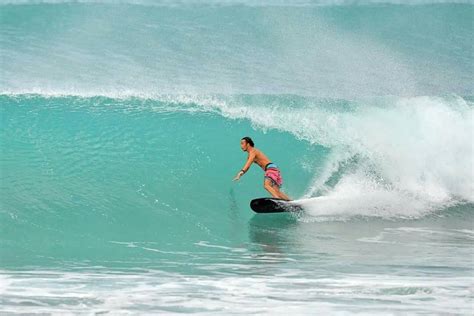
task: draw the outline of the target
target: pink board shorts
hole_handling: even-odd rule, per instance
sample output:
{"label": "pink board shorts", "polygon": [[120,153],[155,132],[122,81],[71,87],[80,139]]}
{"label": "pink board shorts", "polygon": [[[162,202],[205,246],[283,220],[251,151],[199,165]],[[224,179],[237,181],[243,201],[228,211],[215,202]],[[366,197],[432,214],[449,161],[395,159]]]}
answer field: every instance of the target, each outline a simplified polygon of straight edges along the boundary
{"label": "pink board shorts", "polygon": [[264,178],[267,179],[271,180],[272,184],[277,186],[280,187],[282,186],[283,182],[280,172],[280,171],[277,166],[273,163],[270,163],[265,166],[265,171]]}

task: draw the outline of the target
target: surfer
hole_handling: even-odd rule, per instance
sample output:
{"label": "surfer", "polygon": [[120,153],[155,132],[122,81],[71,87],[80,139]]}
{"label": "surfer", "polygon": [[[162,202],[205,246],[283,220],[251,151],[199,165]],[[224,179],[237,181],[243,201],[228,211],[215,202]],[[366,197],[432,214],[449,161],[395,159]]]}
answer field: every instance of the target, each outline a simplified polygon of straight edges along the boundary
{"label": "surfer", "polygon": [[247,172],[253,162],[259,165],[265,172],[264,177],[264,188],[275,198],[279,198],[290,201],[290,198],[286,194],[280,191],[283,181],[279,170],[276,164],[272,163],[264,153],[254,147],[254,141],[249,137],[245,137],[241,139],[240,144],[242,150],[247,152],[248,156],[247,161],[244,166],[237,174],[233,181],[239,180],[242,175]]}

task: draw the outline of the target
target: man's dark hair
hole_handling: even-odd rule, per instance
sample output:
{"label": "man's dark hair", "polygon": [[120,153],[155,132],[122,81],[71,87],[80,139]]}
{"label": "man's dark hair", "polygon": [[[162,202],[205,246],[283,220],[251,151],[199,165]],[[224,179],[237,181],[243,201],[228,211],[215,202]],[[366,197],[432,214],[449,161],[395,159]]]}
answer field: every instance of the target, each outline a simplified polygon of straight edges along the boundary
{"label": "man's dark hair", "polygon": [[243,137],[242,140],[245,140],[250,146],[254,147],[254,143],[252,139],[249,137]]}

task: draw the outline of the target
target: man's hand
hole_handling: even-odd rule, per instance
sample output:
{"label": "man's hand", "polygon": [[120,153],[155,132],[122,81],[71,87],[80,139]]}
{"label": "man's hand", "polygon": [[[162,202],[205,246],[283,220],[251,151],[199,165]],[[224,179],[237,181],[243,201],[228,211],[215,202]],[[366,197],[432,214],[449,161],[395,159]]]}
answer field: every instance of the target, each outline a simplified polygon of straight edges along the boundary
{"label": "man's hand", "polygon": [[243,173],[242,171],[239,171],[235,177],[234,177],[233,181],[238,181]]}

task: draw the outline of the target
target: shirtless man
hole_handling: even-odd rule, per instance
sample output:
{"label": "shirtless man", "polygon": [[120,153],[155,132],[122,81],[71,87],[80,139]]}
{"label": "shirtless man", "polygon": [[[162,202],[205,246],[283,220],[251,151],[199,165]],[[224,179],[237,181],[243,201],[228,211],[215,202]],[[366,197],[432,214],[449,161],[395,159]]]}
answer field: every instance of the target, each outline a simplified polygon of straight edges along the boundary
{"label": "shirtless man", "polygon": [[233,180],[234,181],[239,180],[242,175],[247,172],[253,162],[257,164],[265,171],[264,180],[264,187],[273,197],[278,198],[284,199],[289,201],[290,199],[287,195],[280,191],[280,188],[282,184],[282,179],[278,167],[268,159],[266,155],[258,149],[254,148],[254,144],[253,140],[249,137],[245,137],[241,139],[240,144],[242,150],[248,152],[248,157],[247,161],[242,169],[241,169]]}

